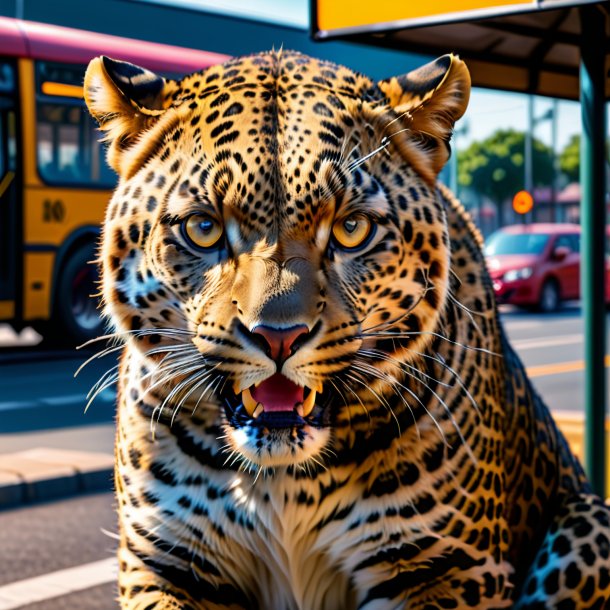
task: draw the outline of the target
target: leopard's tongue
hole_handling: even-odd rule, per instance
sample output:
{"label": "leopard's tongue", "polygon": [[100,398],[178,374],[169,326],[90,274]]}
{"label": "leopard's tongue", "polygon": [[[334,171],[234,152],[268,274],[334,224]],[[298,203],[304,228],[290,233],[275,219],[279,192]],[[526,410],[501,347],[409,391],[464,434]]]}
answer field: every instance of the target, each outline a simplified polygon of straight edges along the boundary
{"label": "leopard's tongue", "polygon": [[265,411],[292,411],[297,403],[302,403],[304,399],[304,388],[294,383],[280,373],[276,373],[251,390],[252,396],[257,403],[262,403]]}

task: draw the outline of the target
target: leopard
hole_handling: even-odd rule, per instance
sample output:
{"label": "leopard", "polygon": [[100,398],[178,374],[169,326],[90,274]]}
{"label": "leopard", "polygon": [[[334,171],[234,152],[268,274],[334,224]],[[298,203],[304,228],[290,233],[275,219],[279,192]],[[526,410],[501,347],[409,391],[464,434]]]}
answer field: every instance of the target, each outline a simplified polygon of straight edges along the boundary
{"label": "leopard", "polygon": [[103,56],[91,60],[84,79],[85,101],[102,134],[108,162],[118,175],[118,184],[108,205],[99,246],[100,291],[112,349],[119,350],[114,483],[118,516],[118,598],[123,609],[420,610],[463,608],[572,609],[610,608],[610,509],[594,491],[504,333],[476,226],[459,201],[438,177],[449,157],[452,132],[470,100],[471,80],[465,61],[450,53],[403,75],[376,81],[347,67],[283,49],[239,57],[179,79],[166,78],[147,69]]}

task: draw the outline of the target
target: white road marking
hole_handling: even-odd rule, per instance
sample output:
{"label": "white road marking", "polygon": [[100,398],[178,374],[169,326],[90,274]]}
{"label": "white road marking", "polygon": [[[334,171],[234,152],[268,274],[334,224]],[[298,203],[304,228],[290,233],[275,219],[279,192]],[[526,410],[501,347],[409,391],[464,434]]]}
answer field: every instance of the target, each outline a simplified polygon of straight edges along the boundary
{"label": "white road marking", "polygon": [[516,330],[532,328],[540,328],[540,322],[534,321],[526,321],[516,322],[503,317],[503,321],[504,327],[508,330]]}
{"label": "white road marking", "polygon": [[556,346],[583,343],[583,334],[575,334],[573,335],[564,335],[555,337],[537,338],[517,340],[511,341],[511,345],[518,350],[532,349]]}
{"label": "white road marking", "polygon": [[113,557],[23,580],[0,586],[0,610],[13,610],[31,604],[42,602],[47,600],[115,581],[117,577],[117,559]]}

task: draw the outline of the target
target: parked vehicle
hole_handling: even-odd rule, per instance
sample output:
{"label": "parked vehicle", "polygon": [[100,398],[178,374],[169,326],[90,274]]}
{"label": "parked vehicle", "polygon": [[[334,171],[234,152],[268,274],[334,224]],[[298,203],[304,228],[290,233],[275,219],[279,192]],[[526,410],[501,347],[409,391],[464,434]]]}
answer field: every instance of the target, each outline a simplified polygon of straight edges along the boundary
{"label": "parked vehicle", "polygon": [[104,161],[104,153],[95,125],[84,108],[82,82],[87,63],[94,57],[103,54],[138,64],[165,75],[193,72],[227,59],[224,55],[0,17],[0,321],[10,323],[17,331],[26,326],[34,326],[47,338],[80,343],[102,332],[102,323],[91,294],[97,292],[95,268],[88,262],[95,258],[95,248],[105,207],[117,178]]}
{"label": "parked vehicle", "polygon": [[[498,302],[528,307],[535,307],[544,312],[550,312],[556,310],[561,301],[580,298],[580,226],[575,224],[559,224],[535,223],[533,224],[507,226],[493,233],[486,241],[484,252]],[[606,302],[610,301],[606,284]]]}

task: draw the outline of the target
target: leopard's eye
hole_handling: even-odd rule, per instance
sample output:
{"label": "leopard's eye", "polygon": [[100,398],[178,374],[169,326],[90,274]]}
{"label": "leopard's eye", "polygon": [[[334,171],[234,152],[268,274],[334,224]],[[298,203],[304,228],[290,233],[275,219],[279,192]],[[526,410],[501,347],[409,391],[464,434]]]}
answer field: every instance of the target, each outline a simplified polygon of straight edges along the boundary
{"label": "leopard's eye", "polygon": [[185,219],[182,224],[182,232],[185,239],[189,245],[199,249],[209,249],[218,246],[224,231],[222,225],[211,216],[204,214],[194,214]]}
{"label": "leopard's eye", "polygon": [[375,226],[369,218],[361,214],[353,214],[345,218],[338,220],[333,226],[332,233],[335,244],[341,248],[347,250],[354,250],[364,247],[368,242],[374,233]]}

